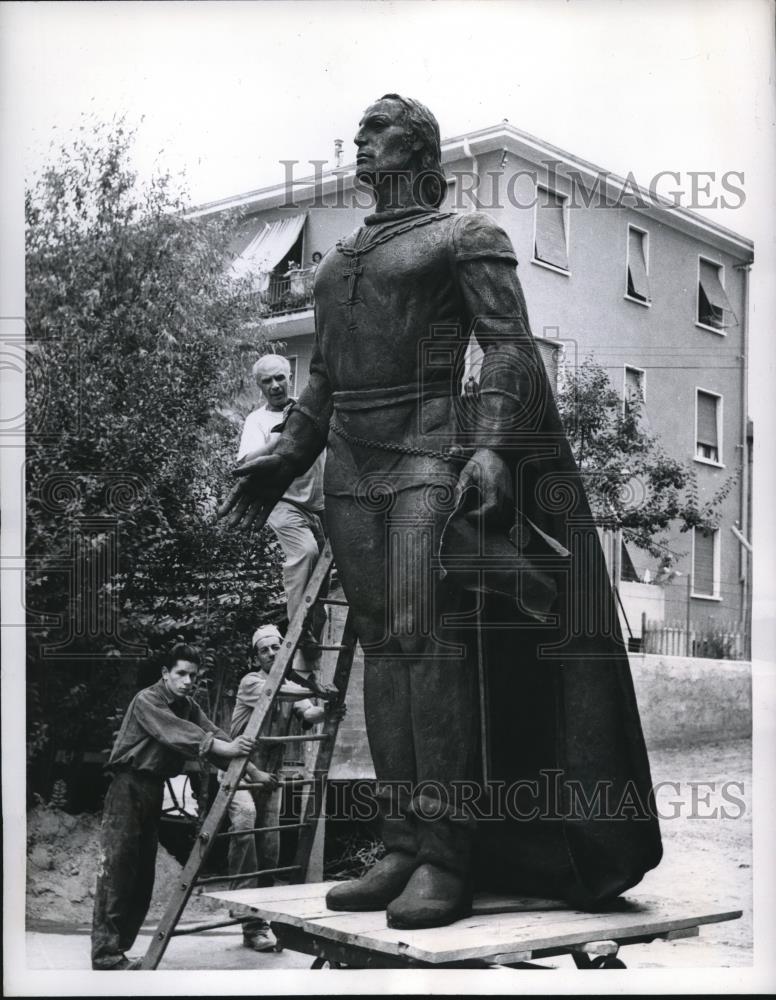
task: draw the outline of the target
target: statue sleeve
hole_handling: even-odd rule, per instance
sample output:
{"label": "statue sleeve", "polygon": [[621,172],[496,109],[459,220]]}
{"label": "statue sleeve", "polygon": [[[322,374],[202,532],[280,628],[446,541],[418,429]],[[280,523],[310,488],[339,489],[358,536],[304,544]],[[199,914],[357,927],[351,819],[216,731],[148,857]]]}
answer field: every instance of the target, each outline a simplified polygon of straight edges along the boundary
{"label": "statue sleeve", "polygon": [[474,445],[504,452],[541,428],[552,395],[544,367],[531,334],[525,301],[516,272],[517,261],[509,236],[487,216],[472,212],[461,217],[453,230],[453,261],[469,331],[484,353],[479,378],[479,396],[473,430]]}
{"label": "statue sleeve", "polygon": [[284,423],[282,433],[274,453],[282,456],[296,477],[310,468],[327,443],[329,422],[332,411],[331,392],[328,375],[316,335],[307,386],[296,403],[292,406]]}

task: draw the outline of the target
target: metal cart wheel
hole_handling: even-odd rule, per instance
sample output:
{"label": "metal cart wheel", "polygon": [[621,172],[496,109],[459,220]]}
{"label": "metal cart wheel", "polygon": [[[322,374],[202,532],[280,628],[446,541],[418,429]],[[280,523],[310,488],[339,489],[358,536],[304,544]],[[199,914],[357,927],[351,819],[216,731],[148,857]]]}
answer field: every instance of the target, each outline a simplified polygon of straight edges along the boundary
{"label": "metal cart wheel", "polygon": [[604,955],[593,959],[590,967],[596,969],[625,969],[626,967],[625,963],[614,955]]}
{"label": "metal cart wheel", "polygon": [[327,959],[322,956],[318,956],[313,962],[310,969],[321,969],[325,968],[334,969],[340,969],[345,967],[341,963]]}

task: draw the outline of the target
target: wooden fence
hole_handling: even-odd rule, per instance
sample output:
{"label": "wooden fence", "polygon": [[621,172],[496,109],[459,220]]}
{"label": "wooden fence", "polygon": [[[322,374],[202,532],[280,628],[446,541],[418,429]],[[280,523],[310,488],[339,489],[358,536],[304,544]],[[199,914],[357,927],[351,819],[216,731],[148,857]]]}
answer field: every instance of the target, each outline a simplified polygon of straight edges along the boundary
{"label": "wooden fence", "polygon": [[688,656],[715,659],[746,660],[750,655],[750,635],[745,623],[720,623],[711,621],[704,625],[690,624],[689,630],[686,624],[677,622],[647,621],[644,615],[642,622],[641,652],[663,655]]}

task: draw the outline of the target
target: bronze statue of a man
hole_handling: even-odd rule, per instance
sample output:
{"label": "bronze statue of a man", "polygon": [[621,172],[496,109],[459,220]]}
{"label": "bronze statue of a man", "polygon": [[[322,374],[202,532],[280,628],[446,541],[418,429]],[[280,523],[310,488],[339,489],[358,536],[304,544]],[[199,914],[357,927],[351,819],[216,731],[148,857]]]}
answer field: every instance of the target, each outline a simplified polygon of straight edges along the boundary
{"label": "bronze statue of a man", "polygon": [[[234,523],[250,522],[328,447],[325,475],[326,513],[336,564],[364,652],[364,693],[367,733],[379,787],[386,855],[363,878],[333,887],[326,902],[337,910],[387,909],[388,925],[405,928],[444,925],[469,912],[474,888],[485,884],[590,906],[635,884],[662,855],[648,765],[631,681],[597,535],[530,329],[511,240],[486,214],[440,212],[444,189],[438,124],[421,103],[389,93],[366,109],[355,137],[357,176],[375,191],[376,211],[324,256],[315,278],[316,343],[308,386],[289,415],[275,454],[255,461],[226,506]],[[483,351],[478,393],[463,393],[464,356],[471,335]]]}

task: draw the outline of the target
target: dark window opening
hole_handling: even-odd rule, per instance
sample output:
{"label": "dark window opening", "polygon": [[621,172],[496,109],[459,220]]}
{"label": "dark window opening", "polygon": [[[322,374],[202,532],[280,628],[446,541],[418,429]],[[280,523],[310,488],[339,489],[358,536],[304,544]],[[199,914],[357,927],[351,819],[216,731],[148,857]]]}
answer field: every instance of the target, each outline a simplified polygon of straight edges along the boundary
{"label": "dark window opening", "polygon": [[698,322],[704,325],[720,329],[724,328],[724,310],[720,307],[713,305],[709,300],[704,290],[702,285],[699,285],[699,294]]}
{"label": "dark window opening", "polygon": [[638,230],[629,227],[628,232],[627,290],[628,296],[645,303],[650,301],[645,240],[646,242],[646,234]]}
{"label": "dark window opening", "polygon": [[731,305],[721,281],[722,273],[722,267],[709,261],[701,259],[699,269],[698,302],[697,322],[714,329],[722,329],[735,324],[736,318]]}
{"label": "dark window opening", "polygon": [[697,395],[696,440],[696,457],[710,461],[719,462],[719,413],[718,409],[720,398],[709,393],[698,390]]}
{"label": "dark window opening", "polygon": [[706,596],[716,596],[715,565],[715,532],[707,532],[699,529],[695,529],[693,560],[693,584],[692,589],[695,594]]}

